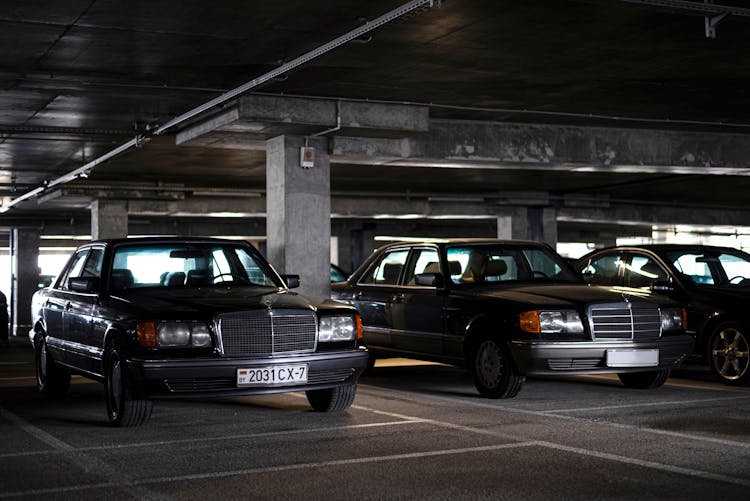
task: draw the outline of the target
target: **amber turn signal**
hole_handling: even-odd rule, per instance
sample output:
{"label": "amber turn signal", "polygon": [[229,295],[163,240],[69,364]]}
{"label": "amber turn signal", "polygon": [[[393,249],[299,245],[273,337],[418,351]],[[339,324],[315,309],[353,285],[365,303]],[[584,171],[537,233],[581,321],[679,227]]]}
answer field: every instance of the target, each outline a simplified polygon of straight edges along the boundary
{"label": "amber turn signal", "polygon": [[685,308],[684,307],[681,309],[682,313],[682,326],[683,330],[687,330],[688,325],[687,318],[687,313]]}
{"label": "amber turn signal", "polygon": [[363,338],[362,327],[362,323],[361,316],[359,315],[355,315],[356,331],[356,339],[358,340],[362,340]]}
{"label": "amber turn signal", "polygon": [[541,325],[538,312],[536,311],[526,311],[519,314],[519,324],[522,331],[534,334],[538,334],[541,333]]}
{"label": "amber turn signal", "polygon": [[155,348],[158,346],[157,341],[157,327],[156,322],[142,322],[137,325],[137,336],[138,342],[141,346],[149,348]]}

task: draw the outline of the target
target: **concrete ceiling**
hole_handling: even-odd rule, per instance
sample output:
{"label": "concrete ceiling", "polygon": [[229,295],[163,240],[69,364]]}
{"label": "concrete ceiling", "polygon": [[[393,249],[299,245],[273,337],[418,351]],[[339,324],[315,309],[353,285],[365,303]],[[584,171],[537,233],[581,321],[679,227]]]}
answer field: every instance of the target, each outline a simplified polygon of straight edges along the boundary
{"label": "concrete ceiling", "polygon": [[[428,104],[430,119],[483,121],[645,129],[726,135],[750,142],[750,18],[731,14],[716,26],[716,38],[706,38],[704,13],[623,1],[443,0],[438,7],[426,8],[379,27],[364,38],[348,43],[252,91],[260,93],[418,103]],[[167,1],[63,0],[55,2],[4,0],[0,15],[0,196],[5,204],[93,160],[124,143],[361,25],[403,4],[406,0],[336,0],[320,2]],[[602,197],[628,204],[744,211],[750,181],[745,168],[716,175],[709,168],[687,173],[646,170],[582,172],[526,170],[522,164],[498,170],[467,167],[460,169],[417,168],[336,163],[332,168],[332,191],[342,195],[440,194],[457,197],[511,192]],[[62,191],[44,191],[0,215],[0,226],[8,226],[21,218],[42,219],[67,218],[87,211],[91,193],[117,192],[136,198],[141,187],[160,197],[178,192],[262,191],[265,187],[265,152],[175,145],[177,127],[100,165]],[[742,2],[721,1],[725,5],[742,6]],[[699,5],[703,2],[661,2]]]}

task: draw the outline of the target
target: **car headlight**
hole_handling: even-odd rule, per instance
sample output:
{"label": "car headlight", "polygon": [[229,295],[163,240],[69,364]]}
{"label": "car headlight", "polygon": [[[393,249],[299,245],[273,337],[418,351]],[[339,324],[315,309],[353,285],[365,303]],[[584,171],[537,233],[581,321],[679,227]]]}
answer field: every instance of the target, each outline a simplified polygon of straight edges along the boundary
{"label": "car headlight", "polygon": [[521,330],[534,334],[547,333],[580,334],[584,332],[583,324],[577,311],[573,310],[560,310],[558,311],[530,311],[522,312],[519,317],[519,323]]}
{"label": "car headlight", "polygon": [[673,307],[671,308],[663,308],[660,310],[661,324],[662,331],[677,330],[682,329],[686,327],[685,314],[685,310],[682,308]]}
{"label": "car headlight", "polygon": [[348,316],[324,316],[320,318],[318,339],[321,342],[350,341],[361,338],[361,321],[359,316],[346,315]]}
{"label": "car headlight", "polygon": [[139,343],[143,346],[152,348],[159,347],[211,347],[211,341],[210,331],[208,325],[202,322],[161,321],[163,322],[142,322],[138,324],[137,330]]}

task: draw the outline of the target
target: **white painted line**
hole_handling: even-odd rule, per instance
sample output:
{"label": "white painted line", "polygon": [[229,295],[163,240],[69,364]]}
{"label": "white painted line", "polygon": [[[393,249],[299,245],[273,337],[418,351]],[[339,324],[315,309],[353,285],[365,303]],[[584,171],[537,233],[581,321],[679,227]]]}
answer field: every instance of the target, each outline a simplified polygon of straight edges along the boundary
{"label": "white painted line", "polygon": [[[130,495],[138,499],[159,500],[167,498],[152,491],[145,487],[134,484],[133,480],[118,470],[107,465],[100,459],[85,454],[76,450],[69,444],[55,437],[41,429],[33,425],[6,409],[0,407],[0,417],[14,424],[27,433],[56,450],[65,453],[68,460],[84,472],[103,477],[109,481],[99,486],[115,486],[122,489]],[[27,494],[18,494],[3,492],[0,496],[2,498]],[[72,489],[66,487],[60,492],[66,492]]]}
{"label": "white painted line", "polygon": [[[177,482],[212,479],[288,471],[350,465],[403,460],[483,452],[534,446],[541,445],[535,441],[505,444],[409,453],[380,456],[363,457],[346,459],[284,465],[205,473],[153,478],[133,481],[132,483],[138,486]],[[19,496],[37,496],[67,492],[89,490],[98,488],[121,487],[119,484],[107,483],[70,487],[54,488],[0,493],[0,498]]]}
{"label": "white painted line", "polygon": [[637,403],[617,405],[612,405],[592,407],[568,408],[539,411],[545,413],[552,414],[568,412],[584,412],[615,409],[644,407],[686,405],[714,402],[731,401],[742,399],[750,400],[750,395],[744,396],[711,398],[687,400],[679,400]]}
{"label": "white painted line", "polygon": [[[614,454],[606,453],[544,441],[528,441],[521,444],[536,445],[586,456],[639,466],[655,470],[681,474],[687,476],[717,481],[750,487],[750,480],[726,475],[676,466],[664,463],[642,460]],[[517,434],[512,435],[496,431],[434,420],[428,422],[437,426],[452,429],[456,429],[483,435],[491,435],[504,438],[520,439]],[[415,417],[397,413],[393,413],[365,407],[357,406],[359,409],[401,419],[414,419]]]}
{"label": "white painted line", "polygon": [[160,446],[167,446],[183,444],[195,444],[201,442],[207,442],[230,441],[302,434],[335,432],[373,428],[425,423],[425,419],[417,419],[413,420],[404,420],[353,425],[310,428],[246,434],[226,435],[214,437],[198,437],[185,439],[130,443],[113,445],[71,448],[64,451],[60,449],[0,454],[0,459],[51,454],[58,454],[70,450],[78,452],[139,448],[150,448]]}
{"label": "white painted line", "polygon": [[[624,429],[636,430],[659,435],[670,436],[690,440],[724,445],[746,449],[750,448],[750,443],[711,437],[638,426],[590,419],[562,414],[554,414],[548,411],[536,411],[500,405],[487,404],[483,402],[464,399],[412,393],[399,390],[387,389],[389,395],[402,393],[410,396],[413,402],[419,398],[453,404],[460,403],[464,405],[480,408],[484,408],[515,413],[580,422],[591,423],[600,426],[606,426]],[[367,386],[368,389],[378,389],[378,387]],[[409,416],[401,416],[403,420]],[[360,387],[366,386],[360,383]],[[739,397],[727,397],[730,399]]]}

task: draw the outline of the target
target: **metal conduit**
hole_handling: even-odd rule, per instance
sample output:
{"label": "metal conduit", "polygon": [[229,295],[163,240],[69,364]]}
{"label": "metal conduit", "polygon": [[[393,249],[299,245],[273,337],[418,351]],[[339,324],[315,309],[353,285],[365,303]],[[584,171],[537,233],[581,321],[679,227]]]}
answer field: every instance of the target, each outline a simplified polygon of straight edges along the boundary
{"label": "metal conduit", "polygon": [[[229,101],[245,92],[327,53],[334,49],[366,34],[404,15],[424,7],[433,7],[440,4],[440,0],[413,0],[361,26],[344,34],[325,44],[296,58],[273,70],[227,92],[169,121],[155,130],[153,135],[160,135],[172,128],[206,111]],[[92,161],[36,188],[14,199],[0,209],[0,213],[4,213],[17,204],[43,193],[48,188],[71,181],[78,178],[87,177],[89,172],[98,165],[134,147],[140,146],[149,139],[144,135],[139,135],[129,141]]]}

